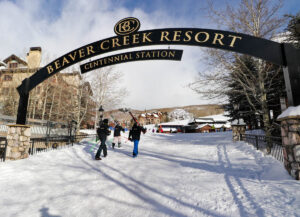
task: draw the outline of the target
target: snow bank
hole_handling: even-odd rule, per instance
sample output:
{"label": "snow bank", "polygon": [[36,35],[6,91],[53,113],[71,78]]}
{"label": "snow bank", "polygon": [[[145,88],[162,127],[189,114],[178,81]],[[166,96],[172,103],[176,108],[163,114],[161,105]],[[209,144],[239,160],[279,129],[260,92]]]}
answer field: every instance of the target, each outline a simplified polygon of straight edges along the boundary
{"label": "snow bank", "polygon": [[96,134],[96,130],[92,129],[81,129],[80,132],[86,134],[91,135],[92,134]]}
{"label": "snow bank", "polygon": [[93,160],[98,147],[94,139],[88,139],[72,147],[38,154],[23,160],[0,162],[0,206],[0,216],[27,217],[52,216],[103,216],[107,217],[122,216],[138,217],[142,216],[173,217],[209,217],[267,216],[278,217],[298,217],[300,212],[300,182],[291,178],[280,162],[276,161],[273,157],[265,156],[251,145],[240,142],[233,143],[231,132],[202,134],[197,133],[185,134],[157,134],[147,133],[141,137],[139,148],[139,157],[132,159],[133,144],[127,140],[123,134],[122,148],[111,149],[112,135],[108,139],[108,156],[100,161]]}

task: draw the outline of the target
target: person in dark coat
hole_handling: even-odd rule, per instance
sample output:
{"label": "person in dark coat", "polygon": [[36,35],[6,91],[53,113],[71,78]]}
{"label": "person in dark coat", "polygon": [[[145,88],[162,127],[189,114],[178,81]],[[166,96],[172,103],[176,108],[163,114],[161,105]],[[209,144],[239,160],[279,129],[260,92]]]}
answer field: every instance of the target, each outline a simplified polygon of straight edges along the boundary
{"label": "person in dark coat", "polygon": [[121,126],[120,125],[117,121],[116,124],[114,131],[114,135],[113,135],[114,137],[112,145],[113,150],[114,148],[116,143],[118,143],[118,146],[120,149],[121,145],[121,131],[125,132],[125,129]]}
{"label": "person in dark coat", "polygon": [[138,153],[138,146],[140,138],[141,132],[146,133],[146,129],[141,126],[137,125],[137,123],[134,123],[134,124],[131,130],[130,129],[128,140],[132,141],[134,142],[133,157],[137,157]]}
{"label": "person in dark coat", "polygon": [[108,156],[107,155],[107,147],[105,143],[107,138],[107,136],[109,136],[111,132],[109,129],[108,123],[108,119],[104,119],[99,128],[97,128],[97,132],[99,139],[101,142],[101,143],[95,157],[96,160],[101,160],[100,156],[101,154],[102,149],[103,151],[104,157]]}

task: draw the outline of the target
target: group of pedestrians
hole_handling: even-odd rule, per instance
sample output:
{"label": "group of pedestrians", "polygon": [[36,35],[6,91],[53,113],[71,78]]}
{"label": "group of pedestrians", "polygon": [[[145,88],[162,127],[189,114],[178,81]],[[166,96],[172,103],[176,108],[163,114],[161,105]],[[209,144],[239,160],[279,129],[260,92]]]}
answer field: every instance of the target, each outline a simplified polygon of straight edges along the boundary
{"label": "group of pedestrians", "polygon": [[[95,156],[95,160],[101,160],[101,153],[103,149],[103,156],[106,157],[107,155],[107,148],[106,143],[105,143],[107,138],[111,133],[108,123],[108,119],[104,119],[100,124],[99,128],[97,128],[97,134],[100,141],[100,145]],[[138,146],[140,138],[141,133],[143,132],[144,134],[146,133],[146,129],[139,125],[135,122],[129,132],[128,140],[133,142],[134,146],[132,155],[133,157],[137,157],[138,153]],[[114,136],[112,144],[112,148],[114,149],[116,144],[117,144],[119,149],[121,146],[121,131],[125,132],[125,130],[117,121],[116,124],[114,131]]]}

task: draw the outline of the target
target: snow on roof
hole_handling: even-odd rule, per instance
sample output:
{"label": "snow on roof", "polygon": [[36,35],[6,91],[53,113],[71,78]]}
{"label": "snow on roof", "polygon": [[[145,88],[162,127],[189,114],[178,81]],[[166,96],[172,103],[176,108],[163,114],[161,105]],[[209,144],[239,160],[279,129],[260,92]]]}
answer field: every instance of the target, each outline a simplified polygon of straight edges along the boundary
{"label": "snow on roof", "polygon": [[160,117],[156,114],[153,114],[154,117]]}
{"label": "snow on roof", "polygon": [[225,127],[225,128],[229,128],[232,126],[229,124],[225,125],[227,124],[201,124],[199,125],[198,125],[196,129],[199,129],[205,126],[208,126],[213,127],[217,129]]}
{"label": "snow on roof", "polygon": [[141,114],[142,117],[146,117],[146,115],[145,114]]}
{"label": "snow on roof", "polygon": [[300,105],[295,107],[293,106],[291,106],[286,109],[282,114],[278,116],[277,120],[282,120],[288,117],[300,117]]}
{"label": "snow on roof", "polygon": [[195,120],[194,118],[195,122],[203,122],[210,123],[214,122],[214,119],[210,118],[195,118]]}
{"label": "snow on roof", "polygon": [[7,64],[8,62],[14,60],[18,62],[19,63],[24,64],[22,65],[27,65],[27,62],[23,60],[17,56],[13,54],[11,55],[2,61]]}
{"label": "snow on roof", "polygon": [[182,125],[186,125],[191,121],[188,119],[184,120],[179,120],[171,122],[162,123],[159,125],[176,125],[181,126]]}
{"label": "snow on roof", "polygon": [[197,126],[196,129],[200,129],[204,127],[205,126],[212,126],[209,124],[201,124]]}
{"label": "snow on roof", "polygon": [[212,119],[216,122],[217,121],[227,121],[231,118],[226,116],[225,117],[225,113],[223,114],[214,115],[202,117],[199,118],[214,118]]}
{"label": "snow on roof", "polygon": [[6,67],[6,64],[4,62],[0,61],[0,68],[2,66]]}

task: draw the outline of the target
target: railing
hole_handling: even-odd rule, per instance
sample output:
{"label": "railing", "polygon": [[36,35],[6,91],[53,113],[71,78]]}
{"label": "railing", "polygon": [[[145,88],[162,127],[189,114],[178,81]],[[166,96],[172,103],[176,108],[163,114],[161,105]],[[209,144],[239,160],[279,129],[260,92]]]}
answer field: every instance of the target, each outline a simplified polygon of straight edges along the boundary
{"label": "railing", "polygon": [[3,161],[4,163],[6,156],[7,142],[6,137],[0,137],[0,161]]}
{"label": "railing", "polygon": [[[279,161],[282,162],[284,162],[283,152],[282,143],[281,137],[267,137],[263,135],[246,134],[242,134],[240,139],[256,147],[256,149],[261,151],[265,153],[266,154],[270,154],[271,155]],[[270,152],[268,153],[268,149],[270,149]]]}
{"label": "railing", "polygon": [[94,137],[96,136],[94,135],[78,135],[74,136],[64,136],[48,137],[36,138],[32,138],[30,139],[30,143],[29,154],[32,155],[33,155],[39,152],[43,152],[51,150],[59,149],[67,147],[73,146],[73,144],[80,141],[85,138]]}

